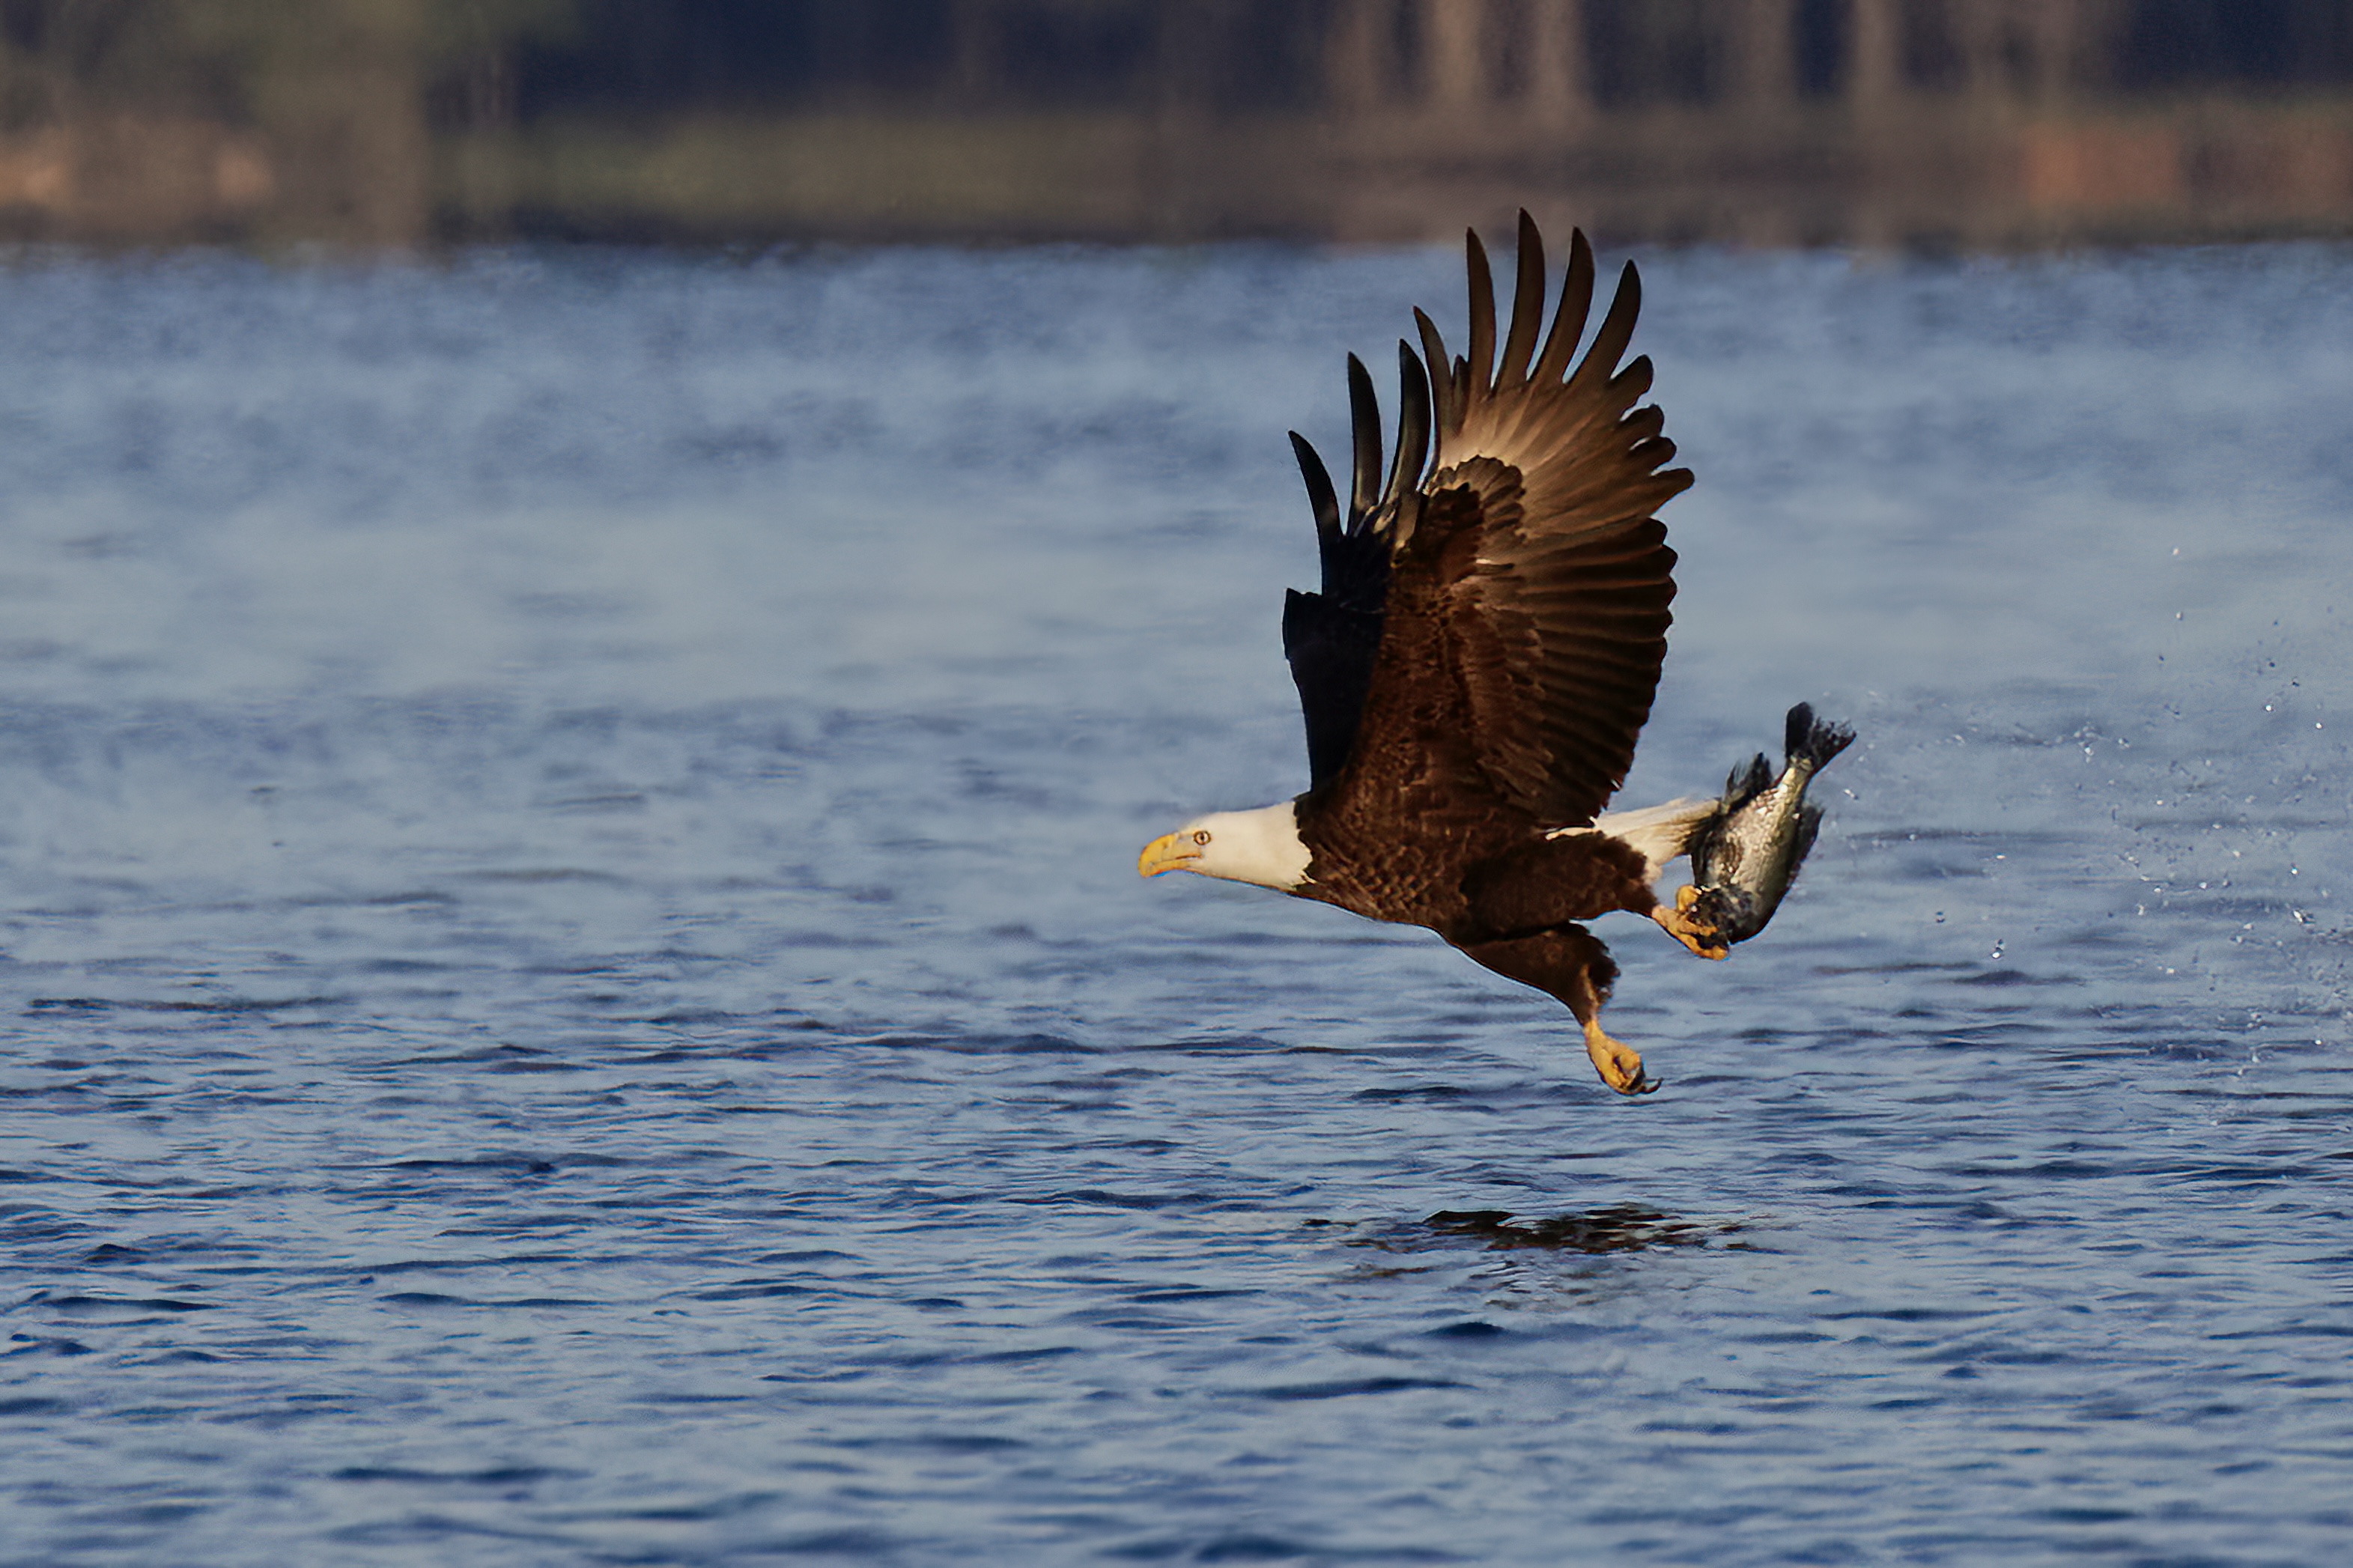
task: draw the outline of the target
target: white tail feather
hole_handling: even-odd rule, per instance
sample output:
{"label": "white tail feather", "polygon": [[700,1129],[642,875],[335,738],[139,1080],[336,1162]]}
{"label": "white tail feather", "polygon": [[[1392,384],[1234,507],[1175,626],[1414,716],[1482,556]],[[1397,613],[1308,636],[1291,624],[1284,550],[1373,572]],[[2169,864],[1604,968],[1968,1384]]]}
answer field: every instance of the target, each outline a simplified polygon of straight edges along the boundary
{"label": "white tail feather", "polygon": [[1648,807],[1600,815],[1591,826],[1556,829],[1546,835],[1551,838],[1595,832],[1630,844],[1644,856],[1647,879],[1654,879],[1670,861],[1683,854],[1696,828],[1718,809],[1719,802],[1712,797],[1686,797]]}

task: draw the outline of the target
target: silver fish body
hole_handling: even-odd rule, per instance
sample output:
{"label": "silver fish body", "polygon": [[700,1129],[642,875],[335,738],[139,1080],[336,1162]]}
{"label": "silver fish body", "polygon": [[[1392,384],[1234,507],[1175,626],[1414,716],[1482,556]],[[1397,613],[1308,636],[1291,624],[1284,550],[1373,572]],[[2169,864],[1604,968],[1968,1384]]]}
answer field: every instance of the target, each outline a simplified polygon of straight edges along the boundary
{"label": "silver fish body", "polygon": [[1685,905],[1689,914],[1713,927],[1725,945],[1744,942],[1765,930],[1815,840],[1821,818],[1821,808],[1806,804],[1805,794],[1812,776],[1853,741],[1853,731],[1841,724],[1817,721],[1809,704],[1799,703],[1787,714],[1784,764],[1777,777],[1764,754],[1733,770],[1715,816],[1704,824],[1689,844],[1694,885]]}

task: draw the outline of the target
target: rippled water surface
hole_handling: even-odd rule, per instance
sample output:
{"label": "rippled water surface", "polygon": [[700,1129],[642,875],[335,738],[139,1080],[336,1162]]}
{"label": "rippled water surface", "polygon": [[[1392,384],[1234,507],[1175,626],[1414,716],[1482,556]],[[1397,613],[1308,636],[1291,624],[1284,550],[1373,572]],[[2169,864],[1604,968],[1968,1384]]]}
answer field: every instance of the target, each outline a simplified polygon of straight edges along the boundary
{"label": "rippled water surface", "polygon": [[1685,565],[1669,671],[1627,801],[1707,790],[1805,697],[1862,731],[1820,787],[1832,816],[1804,881],[1766,936],[1709,966],[1625,916],[1602,923],[1626,970],[1611,1019],[1668,1087],[1622,1102],[1594,1081],[1565,1012],[1414,933],[1238,887],[1134,875],[1136,847],[1196,810],[1261,804],[1303,786],[1303,752],[1276,634],[1282,587],[1313,580],[1313,535],[1282,433],[1340,443],[1345,349],[1378,362],[1417,300],[1460,331],[1458,262],[1445,252],[829,252],[756,261],[549,252],[371,268],[19,256],[0,269],[0,1556],[39,1563],[2329,1563],[2353,1531],[2353,1063],[2348,994],[2353,867],[2353,251],[2288,247],[1931,266],[1701,252],[1645,257],[1659,398],[1702,483],[1666,513]]}

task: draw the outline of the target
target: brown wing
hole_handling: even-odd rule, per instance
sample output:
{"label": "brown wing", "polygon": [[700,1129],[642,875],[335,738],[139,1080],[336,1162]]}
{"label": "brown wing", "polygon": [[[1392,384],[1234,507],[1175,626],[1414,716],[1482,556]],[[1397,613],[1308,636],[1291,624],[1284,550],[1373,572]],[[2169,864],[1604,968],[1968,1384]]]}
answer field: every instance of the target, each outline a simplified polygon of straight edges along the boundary
{"label": "brown wing", "polygon": [[[1568,369],[1590,305],[1595,269],[1585,237],[1575,233],[1567,282],[1549,335],[1537,350],[1545,287],[1541,237],[1522,213],[1516,294],[1508,334],[1497,364],[1493,286],[1482,247],[1470,236],[1471,340],[1468,356],[1450,361],[1434,325],[1417,310],[1431,379],[1436,456],[1419,506],[1400,507],[1380,651],[1351,763],[1366,788],[1403,783],[1427,802],[1433,788],[1455,796],[1449,813],[1507,811],[1551,826],[1588,824],[1621,783],[1648,715],[1664,656],[1674,560],[1653,510],[1693,482],[1689,470],[1662,468],[1674,454],[1656,406],[1634,407],[1651,384],[1646,357],[1620,367],[1639,311],[1640,282],[1631,263],[1583,362]],[[1390,685],[1413,689],[1409,700],[1391,700]]]}

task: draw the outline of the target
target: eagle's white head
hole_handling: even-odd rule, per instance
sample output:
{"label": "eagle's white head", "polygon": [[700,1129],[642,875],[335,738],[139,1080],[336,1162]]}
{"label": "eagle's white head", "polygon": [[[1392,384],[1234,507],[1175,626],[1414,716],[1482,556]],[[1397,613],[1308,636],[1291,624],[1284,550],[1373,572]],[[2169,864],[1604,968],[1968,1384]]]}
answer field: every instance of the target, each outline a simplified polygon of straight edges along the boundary
{"label": "eagle's white head", "polygon": [[1285,802],[1255,810],[1209,814],[1147,844],[1139,858],[1138,869],[1145,878],[1176,869],[1293,892],[1307,884],[1310,852],[1299,836],[1294,803]]}

